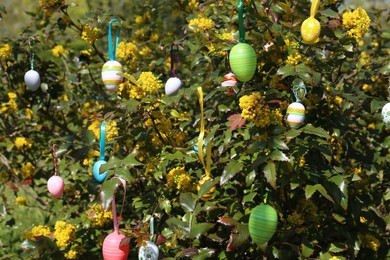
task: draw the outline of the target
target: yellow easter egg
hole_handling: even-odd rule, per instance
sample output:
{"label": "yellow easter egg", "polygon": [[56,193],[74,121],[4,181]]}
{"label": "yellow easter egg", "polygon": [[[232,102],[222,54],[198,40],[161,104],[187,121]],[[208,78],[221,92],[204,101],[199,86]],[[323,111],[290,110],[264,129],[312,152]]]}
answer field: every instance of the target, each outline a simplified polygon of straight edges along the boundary
{"label": "yellow easter egg", "polygon": [[305,43],[309,44],[313,44],[317,42],[318,42],[320,34],[321,28],[319,21],[313,17],[309,17],[302,23],[301,28],[301,34],[303,39]]}
{"label": "yellow easter egg", "polygon": [[[205,201],[208,201],[214,194],[216,188],[215,187],[214,185],[209,191],[204,194],[203,195],[201,199]],[[212,181],[213,179],[209,178],[211,177],[206,176],[202,178],[199,182],[197,186],[197,190],[199,191],[201,187],[205,182],[207,180]]]}

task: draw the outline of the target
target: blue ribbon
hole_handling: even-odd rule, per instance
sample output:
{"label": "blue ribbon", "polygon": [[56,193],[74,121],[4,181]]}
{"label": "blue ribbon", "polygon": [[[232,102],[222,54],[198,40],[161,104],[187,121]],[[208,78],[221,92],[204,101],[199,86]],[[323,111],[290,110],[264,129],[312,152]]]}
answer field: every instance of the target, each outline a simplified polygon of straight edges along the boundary
{"label": "blue ribbon", "polygon": [[120,32],[121,27],[119,26],[116,37],[115,41],[115,45],[113,47],[112,40],[112,33],[111,24],[115,22],[120,21],[116,18],[115,18],[111,20],[110,21],[108,25],[108,49],[110,60],[115,60],[116,52],[117,47],[119,42]]}
{"label": "blue ribbon", "polygon": [[104,122],[101,123],[100,132],[100,155],[99,159],[102,160],[106,159],[105,158],[105,139],[106,123]]}

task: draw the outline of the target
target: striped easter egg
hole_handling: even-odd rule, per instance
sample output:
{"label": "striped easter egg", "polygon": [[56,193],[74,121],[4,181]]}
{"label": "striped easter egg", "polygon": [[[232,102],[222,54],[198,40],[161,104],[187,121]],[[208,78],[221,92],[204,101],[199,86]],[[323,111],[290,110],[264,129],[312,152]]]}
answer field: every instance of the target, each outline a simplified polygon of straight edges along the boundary
{"label": "striped easter egg", "polygon": [[[204,193],[201,199],[205,201],[208,201],[214,194],[216,188],[215,187],[214,185],[208,192]],[[197,190],[199,191],[201,187],[205,182],[207,180],[212,181],[213,179],[209,178],[211,177],[206,176],[202,178],[199,182],[197,186]]]}
{"label": "striped easter egg", "polygon": [[388,103],[383,107],[381,112],[383,121],[386,127],[390,127],[390,103]]}
{"label": "striped easter egg", "polygon": [[250,236],[255,243],[259,245],[262,245],[269,241],[270,238],[274,235],[277,225],[278,221],[278,217],[275,209],[271,206],[266,204],[262,204],[255,207],[252,211],[249,218],[249,232]]}
{"label": "striped easter egg", "polygon": [[239,43],[232,48],[229,55],[229,60],[231,69],[237,79],[242,82],[247,82],[253,77],[256,70],[257,60],[255,50],[249,44],[243,43]]}
{"label": "striped easter egg", "polygon": [[102,71],[102,80],[104,84],[107,89],[112,91],[118,89],[120,84],[123,82],[123,69],[122,65],[118,62],[114,60],[111,60],[106,62],[103,66]]}
{"label": "striped easter egg", "polygon": [[288,123],[290,127],[295,129],[299,127],[304,122],[305,116],[305,108],[301,103],[297,102],[294,102],[290,104],[287,109],[287,123]]}
{"label": "striped easter egg", "polygon": [[309,17],[302,23],[301,28],[301,34],[303,39],[305,43],[309,44],[313,44],[317,42],[318,42],[320,34],[321,28],[319,21],[313,17]]}

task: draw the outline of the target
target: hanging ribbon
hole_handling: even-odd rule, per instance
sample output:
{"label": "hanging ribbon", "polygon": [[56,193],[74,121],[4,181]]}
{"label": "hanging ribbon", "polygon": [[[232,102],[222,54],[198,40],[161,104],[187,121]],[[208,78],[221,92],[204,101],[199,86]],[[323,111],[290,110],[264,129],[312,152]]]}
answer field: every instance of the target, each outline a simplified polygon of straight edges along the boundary
{"label": "hanging ribbon", "polygon": [[56,144],[53,144],[52,151],[53,160],[54,164],[54,175],[56,176],[58,173],[58,163],[57,152],[57,148]]}
{"label": "hanging ribbon", "polygon": [[319,0],[311,0],[312,2],[310,12],[310,17],[313,17],[314,18],[318,10],[319,6]]}
{"label": "hanging ribbon", "polygon": [[244,7],[243,6],[242,0],[238,0],[238,16],[239,34],[239,39],[240,43],[246,42],[245,41],[245,30],[243,20]]}
{"label": "hanging ribbon", "polygon": [[114,46],[113,47],[112,38],[112,31],[111,27],[112,23],[119,21],[117,18],[111,19],[108,25],[108,49],[110,60],[115,60],[116,52],[117,47],[119,42],[120,32],[121,27],[119,26],[118,28],[116,37]]}
{"label": "hanging ribbon", "polygon": [[205,170],[206,177],[210,177],[211,161],[211,149],[212,145],[211,141],[208,143],[206,153],[206,165],[204,161],[203,150],[203,143],[205,131],[204,126],[204,114],[203,101],[204,103],[203,96],[203,92],[201,87],[197,87],[197,92],[199,97],[199,101],[201,113],[201,120],[200,131],[198,139],[198,154],[201,162]]}
{"label": "hanging ribbon", "polygon": [[35,38],[32,36],[29,37],[29,41],[30,57],[30,62],[31,70],[35,69],[34,68],[34,49],[33,49],[35,42]]}
{"label": "hanging ribbon", "polygon": [[307,93],[306,87],[303,82],[298,83],[300,84],[294,85],[294,87],[292,89],[297,103],[304,99]]}
{"label": "hanging ribbon", "polygon": [[151,236],[150,237],[150,241],[154,240],[153,239],[154,231],[154,220],[153,215],[150,220],[150,232]]}
{"label": "hanging ribbon", "polygon": [[112,212],[113,218],[114,232],[118,233],[119,229],[119,222],[122,218],[122,215],[125,201],[126,195],[126,181],[123,179],[119,177],[115,177],[113,178],[117,178],[121,183],[123,187],[124,191],[124,198],[123,198],[121,211],[119,217],[119,221],[118,219],[116,209],[115,197],[115,193],[114,192],[112,203]]}
{"label": "hanging ribbon", "polygon": [[106,123],[104,122],[102,122],[100,128],[100,155],[99,159],[102,160],[106,159],[105,158],[105,139]]}
{"label": "hanging ribbon", "polygon": [[172,43],[170,51],[170,57],[171,61],[170,61],[171,63],[170,70],[172,77],[176,77],[176,74],[174,70],[174,65],[176,61],[176,63],[177,65],[179,61],[178,55],[176,55],[176,60],[174,58],[174,47],[176,47],[176,51],[180,51],[179,50],[178,44],[174,43]]}

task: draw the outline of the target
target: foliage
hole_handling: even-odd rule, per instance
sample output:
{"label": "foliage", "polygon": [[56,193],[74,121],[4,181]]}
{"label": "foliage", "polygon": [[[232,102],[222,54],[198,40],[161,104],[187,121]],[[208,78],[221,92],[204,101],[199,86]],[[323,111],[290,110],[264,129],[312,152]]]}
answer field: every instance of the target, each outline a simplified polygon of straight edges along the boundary
{"label": "foliage", "polygon": [[[111,215],[105,213],[119,184],[117,176],[127,181],[126,199],[121,188],[116,191],[117,205],[125,199],[120,230],[131,239],[130,259],[134,259],[143,241],[149,239],[149,219],[153,215],[156,223],[154,239],[160,248],[160,258],[232,259],[265,257],[287,259],[317,258],[322,259],[385,258],[389,256],[389,163],[390,136],[381,119],[380,110],[386,103],[390,69],[388,32],[389,10],[367,10],[371,21],[369,29],[363,38],[350,37],[342,26],[342,10],[348,8],[340,1],[322,0],[316,18],[322,23],[319,43],[308,45],[301,42],[300,25],[310,14],[310,1],[244,1],[246,40],[256,51],[258,66],[254,78],[245,84],[240,83],[231,90],[220,85],[228,71],[226,54],[238,41],[237,1],[166,1],[148,0],[142,5],[116,3],[116,14],[106,9],[91,9],[81,16],[71,15],[78,5],[67,1],[57,1],[53,7],[49,1],[41,0],[45,8],[29,13],[31,22],[15,39],[0,39],[0,68],[1,72],[0,165],[0,258],[59,259],[101,259],[102,240],[112,231]],[[107,25],[112,17],[119,17],[122,28],[117,60],[124,66],[125,80],[117,93],[106,92],[100,78],[101,69],[107,58]],[[251,209],[264,202],[270,203],[278,213],[279,221],[276,233],[266,246],[258,246],[251,241],[247,225]],[[308,94],[302,102],[306,108],[305,124],[297,129],[291,129],[277,115],[285,114],[288,104],[296,101],[292,90],[295,85],[305,85]],[[111,135],[106,144],[106,163],[101,170],[108,171],[107,180],[101,185],[92,178],[92,166],[99,158],[98,127],[103,120],[110,124]],[[55,170],[51,150],[53,144],[59,145],[57,151],[59,174],[65,181],[65,191],[60,199],[52,199],[45,184]],[[179,59],[174,68],[183,85],[176,96],[165,96],[163,86],[170,76],[170,49],[173,42],[180,47],[172,53]],[[42,84],[36,93],[27,89],[22,78],[30,68],[29,36],[34,36],[35,68],[40,74]],[[195,153],[202,119],[197,92],[198,87],[203,88],[205,127],[204,152]],[[252,108],[259,121],[241,115],[240,101],[252,95],[261,109]],[[206,154],[206,148],[211,150],[211,178],[195,189],[206,172],[198,154]],[[202,198],[213,186],[216,190],[209,201]],[[67,236],[60,236],[57,230],[60,225]],[[5,16],[5,9],[0,6],[0,17]],[[12,51],[1,48],[8,44]]]}

